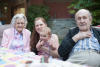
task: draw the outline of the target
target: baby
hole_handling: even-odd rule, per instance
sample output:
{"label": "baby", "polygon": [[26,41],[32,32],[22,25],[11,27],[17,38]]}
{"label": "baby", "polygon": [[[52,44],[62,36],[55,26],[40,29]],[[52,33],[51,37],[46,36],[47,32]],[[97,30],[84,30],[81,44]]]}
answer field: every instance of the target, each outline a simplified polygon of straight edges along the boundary
{"label": "baby", "polygon": [[[52,38],[53,40],[52,35],[50,28],[48,27],[44,27],[46,28],[43,28],[39,35],[40,35],[40,39],[37,45],[36,46],[36,47],[38,51],[38,55],[49,56],[50,56],[50,50],[55,50],[56,49],[55,45],[52,44],[52,40],[53,42]],[[42,45],[43,46],[46,48],[44,48],[41,50]],[[47,49],[47,51],[43,50],[43,49]]]}

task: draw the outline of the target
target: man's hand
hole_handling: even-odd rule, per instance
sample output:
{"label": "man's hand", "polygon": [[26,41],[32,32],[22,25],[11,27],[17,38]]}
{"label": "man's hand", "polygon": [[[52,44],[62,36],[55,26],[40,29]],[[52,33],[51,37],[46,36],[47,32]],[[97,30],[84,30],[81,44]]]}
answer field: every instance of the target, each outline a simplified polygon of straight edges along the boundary
{"label": "man's hand", "polygon": [[79,32],[79,33],[72,37],[72,39],[76,42],[79,40],[86,38],[92,37],[91,36],[91,32]]}

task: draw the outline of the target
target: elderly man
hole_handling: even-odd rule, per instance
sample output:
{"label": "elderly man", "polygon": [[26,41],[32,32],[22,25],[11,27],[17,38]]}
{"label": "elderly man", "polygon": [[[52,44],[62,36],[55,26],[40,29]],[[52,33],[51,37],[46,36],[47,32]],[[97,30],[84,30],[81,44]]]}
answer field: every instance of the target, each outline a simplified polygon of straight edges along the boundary
{"label": "elderly man", "polygon": [[58,52],[61,58],[63,58],[63,60],[65,60],[69,61],[73,63],[83,64],[84,65],[88,65],[92,67],[100,67],[100,29],[95,28],[91,26],[92,21],[92,17],[90,12],[88,10],[84,9],[80,9],[75,15],[75,18],[77,26],[76,28],[70,29],[68,33],[62,42],[59,48],[58,47]]}

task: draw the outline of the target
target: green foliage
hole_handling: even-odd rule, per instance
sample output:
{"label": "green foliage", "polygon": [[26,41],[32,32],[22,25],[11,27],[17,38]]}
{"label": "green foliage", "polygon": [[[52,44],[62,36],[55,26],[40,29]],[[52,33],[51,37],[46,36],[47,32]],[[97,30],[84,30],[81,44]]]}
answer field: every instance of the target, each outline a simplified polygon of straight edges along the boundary
{"label": "green foliage", "polygon": [[[69,9],[77,11],[79,9],[83,9],[81,8],[87,9],[92,13],[93,19],[93,23],[91,24],[96,25],[100,24],[100,17],[99,19],[100,15],[100,0],[73,0],[72,3],[66,8],[71,8]],[[75,12],[74,11],[74,13],[75,13]]]}
{"label": "green foliage", "polygon": [[60,45],[63,39],[59,39],[59,43]]}
{"label": "green foliage", "polygon": [[75,10],[71,9],[73,10],[69,10],[70,15],[71,14],[74,14],[75,12]]}
{"label": "green foliage", "polygon": [[8,6],[8,3],[1,1],[0,2],[0,7],[4,6]]}
{"label": "green foliage", "polygon": [[27,16],[28,22],[27,29],[29,29],[32,33],[34,23],[34,19],[37,17],[42,17],[46,19],[47,21],[49,19],[49,15],[48,12],[49,8],[47,6],[43,5],[30,5],[32,6],[28,7],[28,9],[27,13],[28,11]]}

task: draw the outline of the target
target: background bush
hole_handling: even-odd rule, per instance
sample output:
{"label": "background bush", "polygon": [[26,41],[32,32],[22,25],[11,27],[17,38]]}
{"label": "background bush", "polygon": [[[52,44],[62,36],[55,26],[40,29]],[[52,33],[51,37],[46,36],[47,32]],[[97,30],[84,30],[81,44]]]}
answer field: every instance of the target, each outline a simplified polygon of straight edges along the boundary
{"label": "background bush", "polygon": [[[76,11],[83,8],[83,9],[87,9],[91,12],[93,17],[93,21],[92,24],[95,25],[99,25],[100,23],[100,0],[72,0],[71,4],[66,8],[70,8],[71,9],[70,12],[70,14],[72,10],[74,15]],[[74,11],[73,12],[73,10],[74,10]]]}
{"label": "background bush", "polygon": [[28,21],[27,28],[28,29],[32,32],[34,23],[34,19],[37,17],[42,17],[46,19],[46,22],[48,20],[50,15],[49,16],[48,10],[49,12],[49,8],[47,6],[43,5],[32,5],[28,7],[27,16]]}

